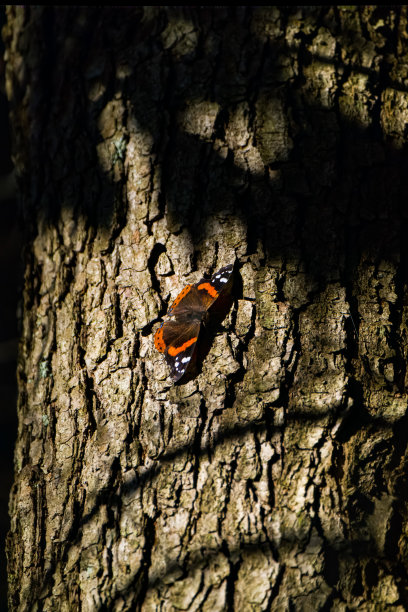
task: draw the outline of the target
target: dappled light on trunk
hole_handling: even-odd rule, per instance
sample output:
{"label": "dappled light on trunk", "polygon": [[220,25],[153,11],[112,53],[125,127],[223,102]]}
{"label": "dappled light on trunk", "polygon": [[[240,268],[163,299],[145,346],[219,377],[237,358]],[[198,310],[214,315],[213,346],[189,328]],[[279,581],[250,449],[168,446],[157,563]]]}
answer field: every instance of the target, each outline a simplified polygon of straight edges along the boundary
{"label": "dappled light on trunk", "polygon": [[[9,6],[4,38],[7,50],[7,82],[25,241],[24,312],[19,357],[19,424],[8,548],[11,609],[152,610],[363,610],[407,607],[407,318],[408,290],[406,125],[408,118],[406,75],[407,7],[237,7],[32,8]],[[197,376],[173,386],[162,354],[174,339],[154,334],[182,288],[235,263],[232,305],[200,356]],[[191,345],[173,342],[176,358]]]}

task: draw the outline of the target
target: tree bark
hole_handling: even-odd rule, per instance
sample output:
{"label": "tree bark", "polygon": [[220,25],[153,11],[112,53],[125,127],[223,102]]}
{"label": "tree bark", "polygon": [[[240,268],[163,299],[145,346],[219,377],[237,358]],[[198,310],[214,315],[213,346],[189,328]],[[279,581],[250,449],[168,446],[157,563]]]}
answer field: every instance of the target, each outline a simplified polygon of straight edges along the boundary
{"label": "tree bark", "polygon": [[[29,8],[9,6],[4,36],[7,50],[7,82],[25,238],[22,334],[19,353],[19,422],[8,546],[10,610],[25,610],[405,610],[408,606],[407,577],[407,263],[407,7],[228,8]],[[239,271],[234,286],[235,303],[195,378],[181,386],[169,385],[167,365],[153,347],[152,335],[171,300],[185,284],[236,260]]]}

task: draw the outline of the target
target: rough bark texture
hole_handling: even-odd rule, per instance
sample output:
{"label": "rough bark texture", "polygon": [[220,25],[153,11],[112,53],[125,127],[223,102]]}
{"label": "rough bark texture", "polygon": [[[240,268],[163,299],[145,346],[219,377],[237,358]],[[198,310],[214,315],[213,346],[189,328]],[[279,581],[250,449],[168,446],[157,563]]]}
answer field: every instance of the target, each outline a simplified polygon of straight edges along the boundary
{"label": "rough bark texture", "polygon": [[[4,35],[7,48],[7,79],[26,236],[23,328],[19,356],[19,424],[8,548],[11,609],[16,610],[369,610],[408,609],[407,470],[408,161],[406,154],[408,111],[407,8],[210,8],[56,9],[10,7]],[[151,334],[171,299],[185,284],[238,259],[237,300],[195,380],[178,387],[169,386],[165,361],[154,350]]]}

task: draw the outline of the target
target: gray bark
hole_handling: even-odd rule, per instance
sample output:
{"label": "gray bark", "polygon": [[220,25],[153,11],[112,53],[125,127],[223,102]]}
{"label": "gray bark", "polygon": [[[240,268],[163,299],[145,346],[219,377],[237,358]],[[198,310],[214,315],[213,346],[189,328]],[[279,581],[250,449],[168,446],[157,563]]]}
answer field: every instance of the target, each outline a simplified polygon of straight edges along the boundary
{"label": "gray bark", "polygon": [[[4,36],[7,48],[7,88],[15,137],[14,152],[26,239],[23,328],[19,356],[19,424],[8,548],[11,610],[401,610],[408,606],[407,579],[407,206],[406,124],[408,120],[406,8],[199,8],[139,7],[132,9],[9,7]],[[152,334],[171,299],[188,282],[237,259],[236,302],[194,381],[170,387],[165,362],[153,347]]]}

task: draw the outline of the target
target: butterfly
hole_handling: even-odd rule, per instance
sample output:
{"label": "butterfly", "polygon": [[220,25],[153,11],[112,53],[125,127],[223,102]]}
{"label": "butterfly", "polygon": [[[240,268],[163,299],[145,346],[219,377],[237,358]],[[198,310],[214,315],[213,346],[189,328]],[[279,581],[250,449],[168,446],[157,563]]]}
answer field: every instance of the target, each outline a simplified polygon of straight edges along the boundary
{"label": "butterfly", "polygon": [[197,344],[202,326],[207,323],[218,305],[221,313],[225,310],[225,298],[229,296],[232,286],[234,265],[230,264],[222,268],[208,279],[201,279],[198,283],[187,285],[179,294],[170,307],[162,324],[155,333],[154,338],[155,349],[164,354],[165,358],[171,369],[171,376],[174,382],[180,380],[193,361],[196,354]]}

